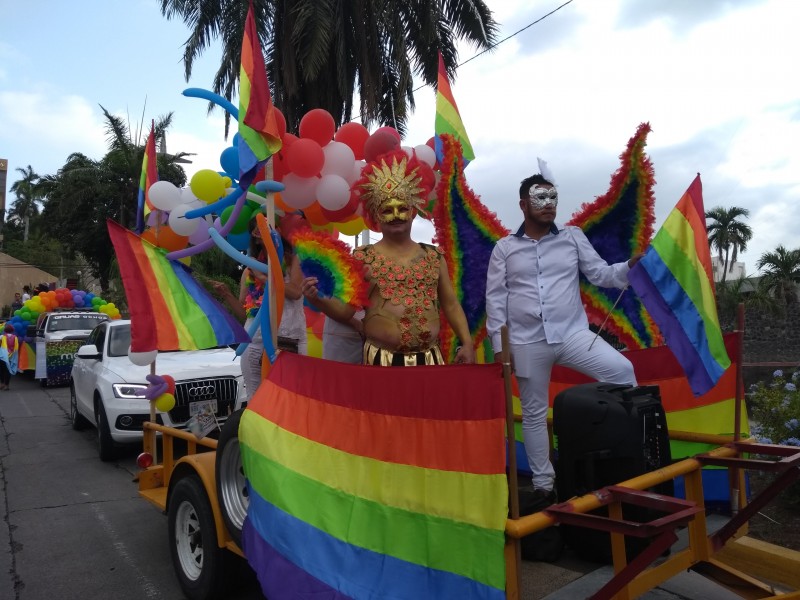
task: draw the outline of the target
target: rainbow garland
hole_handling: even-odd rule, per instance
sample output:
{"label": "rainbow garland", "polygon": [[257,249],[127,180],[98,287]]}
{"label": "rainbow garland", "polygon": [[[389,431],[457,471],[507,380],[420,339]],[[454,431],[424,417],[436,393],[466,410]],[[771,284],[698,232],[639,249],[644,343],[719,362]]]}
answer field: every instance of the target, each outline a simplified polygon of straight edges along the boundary
{"label": "rainbow garland", "polygon": [[[655,182],[652,164],[644,149],[650,128],[649,123],[641,123],[620,158],[621,166],[612,176],[609,191],[592,202],[583,204],[568,224],[579,226],[602,258],[611,264],[621,262],[645,251],[653,234],[654,214],[653,186]],[[615,289],[595,287],[581,276],[581,293],[590,323],[599,327],[611,311],[605,328],[619,339],[629,349],[647,348],[663,344],[661,334],[633,289],[626,290],[615,309],[610,311],[621,291]]]}
{"label": "rainbow garland", "polygon": [[[434,240],[443,250],[451,281],[464,311],[475,348],[480,352],[481,346],[489,345],[486,330],[486,308],[485,304],[486,274],[492,251],[497,240],[509,234],[496,215],[488,210],[469,187],[465,179],[461,145],[452,135],[442,134],[444,160],[441,164],[442,177],[436,189],[436,200],[433,210],[433,221],[436,234]],[[446,319],[442,319],[440,339],[443,354],[450,362],[454,358],[457,340],[455,334]],[[483,350],[489,357],[491,349],[484,346]]]}
{"label": "rainbow garland", "polygon": [[347,304],[356,308],[360,308],[368,304],[368,284],[365,278],[363,264],[352,256],[350,247],[343,242],[332,238],[326,233],[314,231],[308,227],[296,231],[291,237],[291,242],[300,261],[300,267],[305,277],[316,277],[318,281],[317,287],[321,297],[334,297]]}

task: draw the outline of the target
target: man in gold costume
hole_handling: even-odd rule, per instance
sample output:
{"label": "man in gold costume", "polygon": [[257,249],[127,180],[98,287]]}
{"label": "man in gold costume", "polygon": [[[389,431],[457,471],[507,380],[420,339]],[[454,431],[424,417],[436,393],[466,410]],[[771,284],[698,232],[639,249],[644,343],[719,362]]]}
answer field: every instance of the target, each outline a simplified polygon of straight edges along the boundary
{"label": "man in gold costume", "polygon": [[[400,151],[382,156],[365,168],[363,178],[355,185],[361,196],[365,219],[370,228],[382,232],[382,239],[373,245],[358,247],[353,256],[364,263],[369,285],[369,306],[366,305],[361,334],[364,339],[364,364],[387,366],[404,366],[445,364],[438,343],[440,324],[440,309],[460,340],[461,346],[455,358],[455,363],[475,363],[475,354],[465,315],[452,286],[441,248],[416,242],[411,237],[412,221],[423,206],[432,183],[426,185],[417,162]],[[319,298],[316,278],[311,277],[304,280],[303,291],[309,302],[331,318],[343,323],[351,323],[355,309],[334,298]]]}

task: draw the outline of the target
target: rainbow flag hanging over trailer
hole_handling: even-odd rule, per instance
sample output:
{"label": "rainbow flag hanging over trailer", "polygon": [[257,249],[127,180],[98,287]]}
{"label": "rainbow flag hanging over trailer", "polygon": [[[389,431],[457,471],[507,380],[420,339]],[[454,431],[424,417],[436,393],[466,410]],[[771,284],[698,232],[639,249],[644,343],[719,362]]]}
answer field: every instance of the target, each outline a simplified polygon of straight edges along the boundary
{"label": "rainbow flag hanging over trailer", "polygon": [[420,599],[505,598],[504,530],[507,516],[504,390],[500,364],[443,366],[394,369],[345,364],[282,352],[241,418],[239,438],[250,503],[243,529],[243,551],[259,578],[265,595],[272,600],[303,597]]}

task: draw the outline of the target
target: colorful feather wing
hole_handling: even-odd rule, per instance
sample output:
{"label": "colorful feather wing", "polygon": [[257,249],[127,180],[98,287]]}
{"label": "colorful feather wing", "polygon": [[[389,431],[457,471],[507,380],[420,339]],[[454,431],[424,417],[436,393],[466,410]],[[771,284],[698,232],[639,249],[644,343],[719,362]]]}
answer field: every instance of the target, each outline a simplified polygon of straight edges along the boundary
{"label": "colorful feather wing", "polygon": [[352,256],[350,247],[342,241],[331,238],[328,234],[305,228],[295,232],[291,239],[294,249],[300,261],[301,269],[305,277],[315,277],[319,280],[317,285],[320,297],[334,297],[351,306],[358,308],[368,305],[368,284],[364,275],[363,264]]}
{"label": "colorful feather wing", "polygon": [[[451,281],[465,314],[479,360],[483,354],[484,360],[491,361],[491,348],[486,333],[486,308],[485,304],[486,276],[490,257],[496,241],[509,233],[494,213],[490,212],[468,186],[465,178],[461,145],[452,135],[442,134],[444,160],[441,165],[442,177],[436,189],[437,198],[433,210],[433,218],[436,234],[434,240],[443,250]],[[440,338],[442,352],[448,361],[452,361],[456,353],[457,338],[447,322],[443,317]]]}
{"label": "colorful feather wing", "polygon": [[[612,176],[608,192],[591,203],[584,204],[568,223],[580,227],[599,254],[610,264],[627,260],[631,257],[645,251],[653,235],[654,213],[653,187],[655,182],[651,161],[644,151],[647,135],[651,130],[648,123],[641,123],[620,158],[622,164]],[[610,311],[621,291],[615,289],[595,287],[582,277],[581,282],[581,294],[591,324],[599,327],[612,311],[604,327],[629,349],[654,347],[663,344],[661,334],[637,296],[630,288],[625,291],[615,309]]]}

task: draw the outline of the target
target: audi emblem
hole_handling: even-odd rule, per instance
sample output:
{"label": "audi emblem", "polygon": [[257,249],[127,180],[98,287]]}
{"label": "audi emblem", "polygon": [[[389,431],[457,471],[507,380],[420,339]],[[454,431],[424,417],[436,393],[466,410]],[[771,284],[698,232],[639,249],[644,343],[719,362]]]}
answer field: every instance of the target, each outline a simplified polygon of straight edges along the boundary
{"label": "audi emblem", "polygon": [[216,390],[214,385],[207,385],[205,386],[201,386],[193,387],[188,390],[188,394],[190,398],[199,398],[209,396],[214,394]]}

